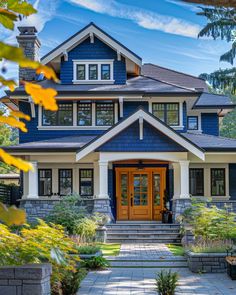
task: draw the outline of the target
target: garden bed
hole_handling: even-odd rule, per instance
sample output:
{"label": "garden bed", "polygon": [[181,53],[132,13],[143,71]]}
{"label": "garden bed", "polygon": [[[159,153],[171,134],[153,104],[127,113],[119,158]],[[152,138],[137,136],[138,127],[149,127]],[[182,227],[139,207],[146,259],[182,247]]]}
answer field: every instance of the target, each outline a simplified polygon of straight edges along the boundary
{"label": "garden bed", "polygon": [[201,272],[204,273],[219,273],[226,272],[227,266],[225,258],[227,255],[227,253],[195,253],[190,251],[186,251],[186,254],[188,266],[191,271],[195,273]]}

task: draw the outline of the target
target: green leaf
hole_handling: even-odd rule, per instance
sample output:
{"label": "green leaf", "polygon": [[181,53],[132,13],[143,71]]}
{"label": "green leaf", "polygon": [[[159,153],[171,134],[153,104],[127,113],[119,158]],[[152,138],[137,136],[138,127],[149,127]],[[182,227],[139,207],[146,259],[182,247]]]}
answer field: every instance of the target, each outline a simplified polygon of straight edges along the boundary
{"label": "green leaf", "polygon": [[29,3],[25,1],[19,0],[18,1],[14,0],[8,0],[8,9],[9,9],[15,12],[22,14],[26,16],[28,16],[37,12],[37,10]]}
{"label": "green leaf", "polygon": [[17,19],[17,15],[11,12],[4,9],[0,8],[0,23],[6,28],[12,30],[14,29],[14,21],[18,20]]}

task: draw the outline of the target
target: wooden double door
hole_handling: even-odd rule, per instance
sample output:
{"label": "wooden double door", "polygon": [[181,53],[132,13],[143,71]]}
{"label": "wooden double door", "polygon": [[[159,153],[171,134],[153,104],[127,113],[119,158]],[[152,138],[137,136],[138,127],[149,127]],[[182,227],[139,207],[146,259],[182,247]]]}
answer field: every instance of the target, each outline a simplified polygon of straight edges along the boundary
{"label": "wooden double door", "polygon": [[116,168],[116,193],[117,215],[117,220],[161,220],[161,212],[163,209],[163,202],[164,194],[166,186],[166,168],[161,167],[159,168],[144,168],[140,170],[137,168],[122,168],[118,167],[120,168]]}

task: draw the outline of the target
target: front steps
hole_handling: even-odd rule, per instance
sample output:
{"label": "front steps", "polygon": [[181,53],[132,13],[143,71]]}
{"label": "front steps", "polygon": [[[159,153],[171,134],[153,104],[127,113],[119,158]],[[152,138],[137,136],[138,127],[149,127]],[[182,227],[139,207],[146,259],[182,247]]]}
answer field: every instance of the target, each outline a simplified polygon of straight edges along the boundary
{"label": "front steps", "polygon": [[180,228],[179,224],[164,224],[152,222],[145,222],[139,221],[141,222],[120,222],[113,224],[107,225],[107,242],[110,243],[155,243],[176,244],[180,244],[181,240],[180,235]]}

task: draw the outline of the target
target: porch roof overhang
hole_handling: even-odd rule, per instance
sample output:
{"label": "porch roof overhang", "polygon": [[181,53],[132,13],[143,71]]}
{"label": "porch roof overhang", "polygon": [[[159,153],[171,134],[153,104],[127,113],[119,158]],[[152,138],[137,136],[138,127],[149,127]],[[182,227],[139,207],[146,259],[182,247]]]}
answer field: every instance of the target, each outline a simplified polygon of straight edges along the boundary
{"label": "porch roof overhang", "polygon": [[145,109],[140,108],[137,111],[121,121],[109,129],[104,133],[87,144],[78,151],[76,155],[76,161],[80,160],[90,153],[94,151],[105,143],[112,139],[112,138],[118,134],[129,126],[136,121],[141,119],[144,120],[162,133],[181,146],[196,156],[200,159],[204,161],[205,159],[205,152],[203,149],[196,145],[185,137],[171,128],[159,119],[144,110]]}

